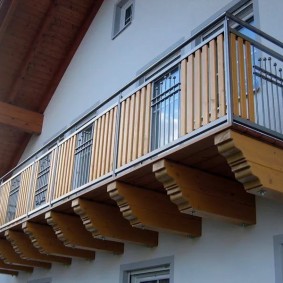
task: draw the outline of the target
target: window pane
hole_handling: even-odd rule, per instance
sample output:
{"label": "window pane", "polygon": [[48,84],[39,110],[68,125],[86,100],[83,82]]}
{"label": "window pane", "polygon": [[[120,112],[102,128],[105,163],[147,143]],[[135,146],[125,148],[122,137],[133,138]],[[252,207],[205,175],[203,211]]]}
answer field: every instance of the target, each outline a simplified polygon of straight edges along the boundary
{"label": "window pane", "polygon": [[153,86],[152,103],[151,105],[152,109],[152,118],[151,141],[151,146],[152,150],[156,149],[167,144],[171,142],[179,137],[179,133],[180,95],[180,80],[179,69],[175,68],[170,72],[166,74],[156,81],[155,81]]}
{"label": "window pane", "polygon": [[88,182],[89,176],[90,166],[91,156],[92,140],[93,142],[92,126],[90,126],[83,130],[77,134],[77,139],[75,153],[75,162],[74,169],[73,184],[73,188],[76,188],[81,186]]}
{"label": "window pane", "polygon": [[125,14],[125,20],[124,24],[126,25],[131,22],[132,14],[132,5],[131,5],[126,9]]}

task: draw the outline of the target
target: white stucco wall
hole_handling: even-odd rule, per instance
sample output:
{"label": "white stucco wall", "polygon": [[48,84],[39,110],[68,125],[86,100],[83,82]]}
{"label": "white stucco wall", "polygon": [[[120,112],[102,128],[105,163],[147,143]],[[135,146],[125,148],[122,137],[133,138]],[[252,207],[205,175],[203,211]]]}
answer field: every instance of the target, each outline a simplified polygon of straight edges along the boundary
{"label": "white stucco wall", "polygon": [[203,219],[203,231],[201,237],[193,239],[166,233],[160,233],[159,246],[155,248],[148,248],[129,244],[125,244],[125,253],[121,256],[97,252],[95,261],[73,260],[71,266],[63,266],[55,263],[50,270],[35,269],[32,275],[21,274],[17,277],[10,277],[4,282],[4,276],[0,277],[0,283],[12,283],[27,282],[28,280],[52,277],[52,283],[66,283],[89,282],[110,283],[119,282],[120,265],[174,255],[174,283],[217,283],[222,282],[237,283],[241,282],[256,283],[274,282],[275,275],[274,266],[273,235],[283,234],[282,218],[283,214],[283,205],[258,198],[257,203],[257,224],[253,226],[243,227],[211,219]]}
{"label": "white stucco wall", "polygon": [[[42,135],[32,139],[22,158],[23,159],[38,149],[48,140],[63,128],[69,125],[73,120],[99,101],[108,97],[136,76],[137,72],[165,50],[181,39],[189,37],[192,30],[199,26],[208,18],[230,2],[230,0],[175,0],[155,0],[147,1],[135,0],[134,22],[116,38],[112,41],[112,24],[115,0],[106,0],[97,15],[66,72],[45,112],[45,116]],[[246,227],[241,227],[210,219],[203,219],[203,234],[200,238],[192,239],[164,233],[160,234],[159,246],[153,249],[127,244],[123,255],[118,256],[102,253],[97,253],[96,260],[92,262],[81,260],[74,260],[70,267],[54,264],[51,270],[35,269],[32,275],[21,273],[19,277],[0,276],[0,283],[15,283],[52,276],[52,283],[63,283],[92,282],[109,283],[118,282],[120,265],[150,259],[174,255],[174,283],[192,282],[197,283],[242,282],[257,283],[274,282],[274,269],[273,236],[277,234],[283,234],[282,218],[283,214],[283,209],[282,205],[258,198],[257,205],[258,222],[256,226]],[[283,8],[283,0],[255,0],[259,9],[258,13],[260,28],[283,40],[283,29],[274,27],[280,25]]]}
{"label": "white stucco wall", "polygon": [[134,19],[131,25],[112,41],[112,29],[114,10],[116,0],[106,0],[96,16],[56,91],[44,114],[44,121],[42,134],[32,139],[23,156],[22,160],[29,156],[63,128],[70,125],[72,121],[82,114],[93,105],[112,95],[137,75],[138,71],[175,43],[191,35],[191,31],[201,24],[224,6],[232,0],[180,0],[176,1],[164,0],[145,1],[135,0]]}

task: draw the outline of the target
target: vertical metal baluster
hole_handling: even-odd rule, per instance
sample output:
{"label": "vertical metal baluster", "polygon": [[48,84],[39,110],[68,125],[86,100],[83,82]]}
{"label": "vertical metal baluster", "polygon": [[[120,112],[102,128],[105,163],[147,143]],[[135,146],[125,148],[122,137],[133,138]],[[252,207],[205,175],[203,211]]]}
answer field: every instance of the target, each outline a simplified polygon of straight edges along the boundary
{"label": "vertical metal baluster", "polygon": [[277,64],[276,62],[273,64],[274,68],[275,71],[274,71],[276,78],[276,98],[277,104],[276,102],[277,108],[277,112],[279,128],[279,133],[281,130],[281,118],[280,120],[281,115],[280,113],[281,111],[279,105],[279,95],[278,78],[277,68]]}
{"label": "vertical metal baluster", "polygon": [[172,74],[170,77],[169,86],[168,101],[168,136],[167,141],[168,143],[171,142],[171,127],[172,129],[171,124],[171,108],[172,92]]}
{"label": "vertical metal baluster", "polygon": [[166,103],[167,87],[168,79],[170,75],[169,73],[169,75],[164,77],[164,82],[163,99],[163,142],[162,146],[164,146],[166,143],[166,133],[165,135],[166,129]]}
{"label": "vertical metal baluster", "polygon": [[[255,73],[253,73],[253,79],[254,91],[254,95],[256,111],[256,115],[255,122],[258,123],[259,123],[259,106],[257,91],[257,82]],[[255,60],[255,48],[256,47],[252,46],[253,68],[254,69],[256,65]]]}
{"label": "vertical metal baluster", "polygon": [[258,61],[259,61],[260,69],[260,76],[261,92],[261,102],[262,116],[263,120],[262,121],[262,125],[265,126],[265,120],[264,105],[264,101],[263,94],[264,96],[263,87],[263,74],[262,69],[263,71],[262,62],[262,58],[259,58]]}
{"label": "vertical metal baluster", "polygon": [[158,143],[157,148],[158,148],[163,145],[161,144],[162,142],[161,136],[162,132],[162,107],[163,107],[162,103],[163,103],[162,99],[163,87],[163,83],[161,80],[160,85],[159,92],[160,90],[159,97],[159,101],[161,101],[157,104],[159,104],[159,124],[158,131],[159,129],[158,136]]}
{"label": "vertical metal baluster", "polygon": [[[282,68],[279,69],[279,70],[281,82],[281,104],[282,104],[280,108],[282,109],[283,107],[283,81],[282,72]],[[282,132],[281,132],[283,135],[283,129],[282,127]],[[283,117],[281,116],[280,117],[281,120]]]}
{"label": "vertical metal baluster", "polygon": [[[276,130],[277,126],[276,118],[275,107],[274,95],[274,91],[273,89],[274,85],[275,84],[271,83],[271,90],[272,102],[273,112],[274,126],[273,130]],[[272,70],[272,66],[271,57],[268,58],[269,62],[270,73],[273,74]]]}
{"label": "vertical metal baluster", "polygon": [[173,76],[173,83],[174,87],[173,92],[173,117],[172,126],[173,136],[172,141],[175,140],[175,127],[174,123],[175,117],[175,96],[176,96],[175,92],[176,76]]}
{"label": "vertical metal baluster", "polygon": [[267,71],[268,73],[267,66],[267,59],[266,57],[263,59],[264,63],[265,76],[266,80],[265,78],[266,84],[266,95],[267,109],[268,121],[267,125],[268,124],[267,128],[271,129],[271,122],[270,111],[270,107],[269,98],[270,100],[269,93],[269,83],[267,79]]}

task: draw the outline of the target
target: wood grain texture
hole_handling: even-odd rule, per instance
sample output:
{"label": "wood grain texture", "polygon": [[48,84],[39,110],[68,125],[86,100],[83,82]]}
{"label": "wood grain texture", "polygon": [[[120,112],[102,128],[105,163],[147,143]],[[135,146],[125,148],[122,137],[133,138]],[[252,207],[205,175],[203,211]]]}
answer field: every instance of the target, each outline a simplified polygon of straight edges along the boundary
{"label": "wood grain texture", "polygon": [[201,218],[183,214],[181,214],[178,210],[176,206],[172,203],[167,195],[157,192],[144,189],[121,182],[115,182],[108,185],[108,192],[111,198],[116,201],[125,219],[129,221],[133,227],[144,229],[149,229],[158,231],[160,230],[189,236],[200,236],[201,232]]}
{"label": "wood grain texture", "polygon": [[255,224],[256,219],[255,208],[255,201],[254,196],[247,194],[242,185],[238,182],[214,175],[179,164],[165,160],[161,160],[153,165],[153,170],[157,179],[163,184],[172,202],[176,204],[181,212],[187,213],[200,216],[204,216],[216,217],[236,223]]}

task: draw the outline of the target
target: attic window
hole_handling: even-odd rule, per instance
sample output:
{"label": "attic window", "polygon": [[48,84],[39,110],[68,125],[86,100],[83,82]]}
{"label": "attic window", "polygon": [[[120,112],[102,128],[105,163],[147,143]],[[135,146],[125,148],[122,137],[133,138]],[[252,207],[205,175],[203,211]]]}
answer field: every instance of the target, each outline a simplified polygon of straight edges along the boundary
{"label": "attic window", "polygon": [[133,17],[134,0],[122,0],[118,2],[115,8],[114,22],[113,31],[113,39],[119,34],[126,28],[131,24]]}

